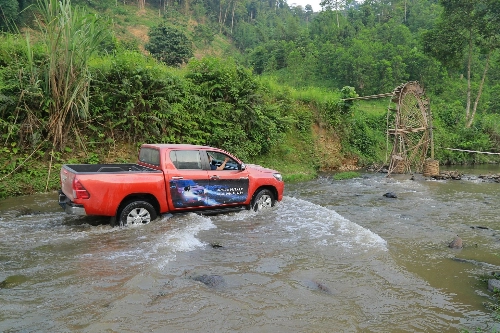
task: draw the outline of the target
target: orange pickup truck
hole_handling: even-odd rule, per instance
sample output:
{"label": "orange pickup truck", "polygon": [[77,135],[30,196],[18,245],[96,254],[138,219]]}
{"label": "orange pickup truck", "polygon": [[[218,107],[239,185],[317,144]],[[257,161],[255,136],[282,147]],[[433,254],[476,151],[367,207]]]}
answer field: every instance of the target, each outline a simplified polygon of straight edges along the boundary
{"label": "orange pickup truck", "polygon": [[246,165],[236,157],[220,149],[206,146],[179,144],[143,144],[139,152],[139,161],[135,164],[85,164],[63,165],[60,172],[61,186],[59,193],[59,204],[68,214],[110,216],[113,224],[123,225],[148,223],[163,213],[194,211],[208,214],[237,209],[248,209],[259,210],[266,207],[271,207],[283,198],[284,184],[280,172],[255,165]]}

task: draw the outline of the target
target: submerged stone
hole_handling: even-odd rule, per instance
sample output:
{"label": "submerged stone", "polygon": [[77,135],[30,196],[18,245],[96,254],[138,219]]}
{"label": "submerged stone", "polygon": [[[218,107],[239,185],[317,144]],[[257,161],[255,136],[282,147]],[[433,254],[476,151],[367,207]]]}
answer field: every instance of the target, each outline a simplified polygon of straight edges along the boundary
{"label": "submerged stone", "polygon": [[7,289],[15,287],[27,281],[28,279],[26,276],[22,275],[15,275],[7,277],[5,280],[4,280],[0,282],[0,288]]}
{"label": "submerged stone", "polygon": [[218,275],[208,275],[204,274],[204,275],[197,276],[193,278],[193,280],[201,282],[207,286],[211,288],[217,288],[222,287],[225,285],[225,281],[223,277]]}
{"label": "submerged stone", "polygon": [[461,249],[463,247],[462,240],[458,235],[457,235],[452,242],[449,243],[448,247],[456,249]]}

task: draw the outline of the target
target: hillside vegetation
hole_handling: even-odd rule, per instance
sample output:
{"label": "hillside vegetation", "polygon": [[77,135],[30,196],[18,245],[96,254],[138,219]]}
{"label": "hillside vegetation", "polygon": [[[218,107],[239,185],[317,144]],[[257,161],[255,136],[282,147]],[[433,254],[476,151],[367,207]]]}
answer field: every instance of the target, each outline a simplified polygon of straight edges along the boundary
{"label": "hillside vegetation", "polygon": [[217,146],[232,152],[245,161],[259,163],[281,170],[287,180],[309,179],[319,171],[343,170],[386,162],[388,98],[366,101],[346,101],[342,99],[390,92],[403,82],[418,81],[426,90],[433,114],[436,158],[443,164],[498,162],[495,156],[452,151],[445,148],[500,152],[500,72],[498,0],[449,1],[366,1],[362,4],[327,0],[323,11],[316,13],[309,7],[292,7],[282,1],[243,0],[175,1],[171,0],[139,2],[45,0],[40,2],[0,0],[3,33],[0,37],[0,166],[0,197],[57,189],[59,168],[62,163],[97,163],[135,161],[138,146],[145,142],[191,143]]}

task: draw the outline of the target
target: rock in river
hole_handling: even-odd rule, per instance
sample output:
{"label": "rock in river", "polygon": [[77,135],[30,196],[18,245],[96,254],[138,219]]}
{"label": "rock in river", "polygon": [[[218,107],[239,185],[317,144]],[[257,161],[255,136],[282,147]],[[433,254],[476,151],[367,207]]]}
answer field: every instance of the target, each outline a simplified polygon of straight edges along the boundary
{"label": "rock in river", "polygon": [[448,247],[456,249],[461,249],[463,247],[462,240],[458,235],[457,235],[452,242],[449,243]]}
{"label": "rock in river", "polygon": [[197,276],[193,278],[193,280],[201,282],[207,286],[211,288],[217,288],[224,287],[225,285],[225,281],[223,277],[218,275],[208,275],[204,274],[204,275]]}

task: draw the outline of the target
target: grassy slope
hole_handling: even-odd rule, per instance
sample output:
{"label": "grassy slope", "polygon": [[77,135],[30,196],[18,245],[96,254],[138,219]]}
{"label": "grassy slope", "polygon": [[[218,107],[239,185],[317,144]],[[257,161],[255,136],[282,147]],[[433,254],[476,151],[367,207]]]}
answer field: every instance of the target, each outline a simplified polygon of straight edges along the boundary
{"label": "grassy slope", "polygon": [[[11,151],[0,157],[0,164],[9,169],[16,168],[14,172],[0,176],[0,198],[29,194],[59,189],[59,172],[62,164],[79,163],[120,163],[137,160],[137,147],[129,144],[118,144],[112,147],[89,146],[84,148],[77,147],[64,153],[44,152],[37,150],[20,155]],[[357,159],[343,157],[340,138],[330,129],[316,121],[310,129],[299,132],[294,130],[286,134],[281,145],[275,148],[268,154],[244,162],[260,164],[281,171],[286,181],[294,181],[310,179],[316,177],[318,171],[349,170],[355,169]],[[113,18],[113,27],[119,40],[125,45],[136,46],[142,51],[147,40],[147,32],[149,28],[159,23],[161,19],[156,11],[149,9],[140,11],[134,6],[120,5],[103,14]],[[210,45],[196,45],[195,56],[200,58],[206,55],[224,56],[237,53],[228,40],[221,36],[217,36]],[[301,91],[289,90],[291,97],[297,101],[297,107],[304,108],[310,112],[314,113],[311,102],[320,101],[331,93],[314,88]],[[184,27],[189,32],[197,23],[177,14],[173,19],[180,27]],[[271,89],[289,89],[275,86]]]}

